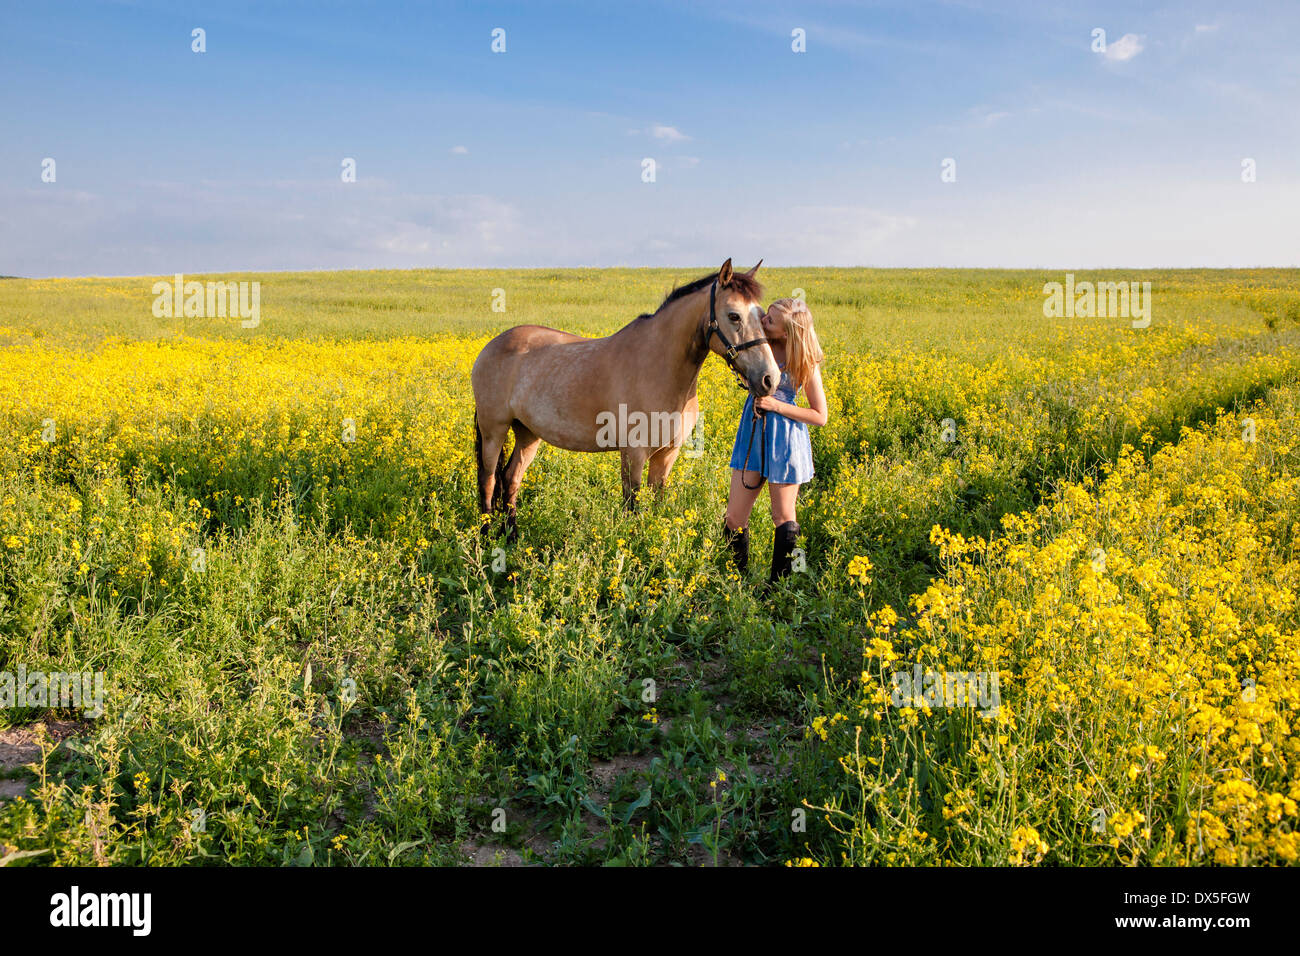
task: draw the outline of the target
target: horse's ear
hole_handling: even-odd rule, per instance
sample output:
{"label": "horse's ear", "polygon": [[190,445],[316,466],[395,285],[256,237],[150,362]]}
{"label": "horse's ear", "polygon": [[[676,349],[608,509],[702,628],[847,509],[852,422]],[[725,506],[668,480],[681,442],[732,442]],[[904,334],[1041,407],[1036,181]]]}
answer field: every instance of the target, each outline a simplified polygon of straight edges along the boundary
{"label": "horse's ear", "polygon": [[758,270],[761,265],[763,260],[761,258],[749,271],[744,274],[747,277],[751,278],[755,276]]}
{"label": "horse's ear", "polygon": [[717,281],[720,288],[727,286],[732,281],[733,275],[732,261],[729,257],[723,264],[719,271]]}

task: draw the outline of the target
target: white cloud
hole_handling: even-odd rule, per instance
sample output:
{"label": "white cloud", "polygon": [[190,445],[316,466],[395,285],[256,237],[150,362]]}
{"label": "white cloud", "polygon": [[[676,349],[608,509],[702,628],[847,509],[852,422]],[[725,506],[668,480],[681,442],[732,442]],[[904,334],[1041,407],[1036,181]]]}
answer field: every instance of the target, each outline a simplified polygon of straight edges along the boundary
{"label": "white cloud", "polygon": [[[986,105],[981,104],[970,108],[966,111],[964,119],[960,122],[948,124],[936,124],[932,129],[948,132],[960,131],[975,128],[989,128],[1001,121],[1013,115],[1010,111],[992,109]],[[863,139],[855,141],[857,145],[868,145],[871,141]],[[846,142],[841,144],[842,149],[853,144]]]}
{"label": "white cloud", "polygon": [[1209,25],[1205,24],[1196,24],[1195,31],[1197,34],[1216,31],[1218,28],[1218,24]]}
{"label": "white cloud", "polygon": [[985,105],[979,105],[968,109],[967,114],[974,125],[984,127],[989,127],[1012,114],[1008,111],[994,110]]}
{"label": "white cloud", "polygon": [[675,127],[659,124],[654,124],[650,129],[650,133],[654,138],[672,143],[681,142],[691,139],[682,133]]}
{"label": "white cloud", "polygon": [[1144,37],[1131,33],[1127,33],[1112,43],[1108,44],[1103,55],[1108,60],[1114,62],[1122,62],[1130,60],[1142,52],[1144,48]]}
{"label": "white cloud", "polygon": [[450,153],[457,155],[465,155],[469,152],[468,148],[462,145],[458,145],[450,148]]}
{"label": "white cloud", "polygon": [[676,127],[657,123],[645,128],[630,128],[626,130],[628,136],[647,136],[666,143],[673,144],[690,141],[691,137],[683,133]]}
{"label": "white cloud", "polygon": [[[29,230],[0,229],[0,271],[22,275],[144,275],[210,271],[345,268],[473,267],[488,264],[532,261],[545,246],[545,231],[531,229],[523,212],[509,201],[486,195],[413,193],[384,188],[362,190],[359,183],[323,189],[318,182],[295,188],[238,189],[234,182],[208,188],[123,188],[102,198],[77,191],[0,190],[0,219],[34,224]],[[80,247],[67,243],[68,234],[84,237]]]}

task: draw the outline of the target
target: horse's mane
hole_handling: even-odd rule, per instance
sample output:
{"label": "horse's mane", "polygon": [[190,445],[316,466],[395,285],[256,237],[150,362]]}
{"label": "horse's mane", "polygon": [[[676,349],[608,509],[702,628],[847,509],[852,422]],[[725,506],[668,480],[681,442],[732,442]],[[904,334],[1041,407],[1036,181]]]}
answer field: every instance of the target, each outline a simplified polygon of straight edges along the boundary
{"label": "horse's mane", "polygon": [[[679,299],[708,287],[717,279],[718,273],[714,272],[670,291],[654,313],[644,313],[637,317],[641,319],[651,318],[671,303]],[[734,288],[755,302],[761,300],[763,293],[763,286],[756,278],[742,273],[734,273],[726,288]]]}

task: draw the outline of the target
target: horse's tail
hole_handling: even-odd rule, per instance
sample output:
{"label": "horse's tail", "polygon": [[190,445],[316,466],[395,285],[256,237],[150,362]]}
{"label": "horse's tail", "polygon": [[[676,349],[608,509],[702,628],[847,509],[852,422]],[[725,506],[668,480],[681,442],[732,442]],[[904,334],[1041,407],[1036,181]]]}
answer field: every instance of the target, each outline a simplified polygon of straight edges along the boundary
{"label": "horse's tail", "polygon": [[495,477],[493,503],[493,509],[498,510],[504,506],[506,494],[506,483],[507,457],[504,442],[498,457],[495,470]]}
{"label": "horse's tail", "polygon": [[482,462],[482,437],[477,418],[476,411],[473,416],[474,432],[474,457],[476,465],[477,482],[477,486],[479,490],[479,503],[481,505],[484,482],[484,470]]}
{"label": "horse's tail", "polygon": [[[475,439],[475,455],[480,506],[481,505],[487,477],[487,473],[483,460],[482,450],[483,446],[482,435],[475,412],[474,417]],[[504,444],[498,456],[494,472],[496,481],[490,506],[492,511],[497,511],[504,497],[504,480],[506,469],[506,457]]]}

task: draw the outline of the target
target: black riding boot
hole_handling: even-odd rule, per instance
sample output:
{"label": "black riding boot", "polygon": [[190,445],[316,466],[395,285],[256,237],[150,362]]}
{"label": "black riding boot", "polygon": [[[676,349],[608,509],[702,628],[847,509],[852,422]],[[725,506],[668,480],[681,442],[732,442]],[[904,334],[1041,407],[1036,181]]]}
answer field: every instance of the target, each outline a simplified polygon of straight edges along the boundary
{"label": "black riding boot", "polygon": [[769,583],[774,583],[790,573],[792,564],[791,555],[795,547],[796,540],[800,530],[799,525],[794,521],[788,521],[775,528],[774,533],[772,561]]}
{"label": "black riding boot", "polygon": [[730,529],[724,517],[723,530],[723,537],[729,546],[731,551],[733,564],[742,575],[746,572],[749,558],[750,535],[748,526],[740,530]]}

